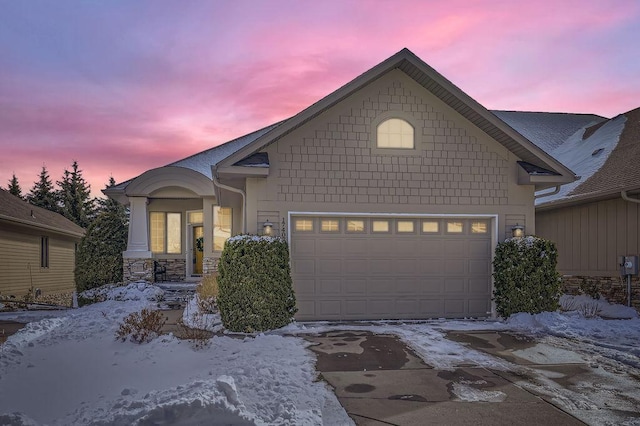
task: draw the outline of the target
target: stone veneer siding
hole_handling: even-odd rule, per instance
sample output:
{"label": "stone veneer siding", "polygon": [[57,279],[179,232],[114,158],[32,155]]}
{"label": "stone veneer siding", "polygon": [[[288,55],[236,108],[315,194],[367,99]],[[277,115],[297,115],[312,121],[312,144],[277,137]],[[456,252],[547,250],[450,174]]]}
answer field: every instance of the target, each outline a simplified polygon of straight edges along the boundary
{"label": "stone veneer siding", "polygon": [[154,268],[153,259],[143,258],[123,258],[123,280],[127,283],[142,280],[153,282],[153,270]]}
{"label": "stone veneer siding", "polygon": [[[380,89],[379,94],[363,101],[347,115],[342,115],[315,131],[315,137],[305,138],[299,145],[279,144],[278,149],[279,168],[278,201],[309,202],[455,205],[508,205],[508,161],[496,153],[488,151],[488,147],[433,107],[425,98],[410,91],[401,81],[393,81],[390,87]],[[398,118],[410,116],[416,125],[416,151],[401,155],[388,154],[373,146],[376,118],[391,111],[398,111]]]}
{"label": "stone veneer siding", "polygon": [[203,275],[206,275],[213,274],[217,273],[218,269],[219,258],[217,257],[206,257],[204,258],[203,259]]}
{"label": "stone veneer siding", "polygon": [[[585,292],[580,288],[586,280],[586,284],[595,284],[601,295],[605,297],[609,302],[627,305],[627,282],[625,278],[619,276],[615,277],[583,276],[565,276],[563,279],[563,289],[566,294],[582,294]],[[640,311],[640,277],[632,277],[631,284],[631,301],[633,307]]]}

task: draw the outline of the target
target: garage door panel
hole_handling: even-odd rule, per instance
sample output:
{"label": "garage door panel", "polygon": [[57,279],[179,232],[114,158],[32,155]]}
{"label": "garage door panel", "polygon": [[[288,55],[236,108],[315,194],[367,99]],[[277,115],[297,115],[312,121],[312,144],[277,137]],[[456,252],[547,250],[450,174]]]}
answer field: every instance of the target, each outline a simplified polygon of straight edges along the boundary
{"label": "garage door panel", "polygon": [[339,295],[341,293],[342,281],[339,277],[334,279],[318,279],[317,282],[319,292],[325,294],[335,294]]}
{"label": "garage door panel", "polygon": [[353,316],[360,317],[367,314],[367,300],[349,300],[345,302],[345,310],[347,316]]}
{"label": "garage door panel", "polygon": [[342,240],[338,238],[323,238],[318,239],[316,243],[316,256],[332,255],[334,256],[342,254]]}
{"label": "garage door panel", "polygon": [[491,256],[491,242],[487,238],[483,240],[469,240],[469,257],[475,257],[486,258]]}
{"label": "garage door panel", "polygon": [[449,257],[456,257],[456,258],[468,256],[468,241],[460,238],[457,235],[454,240],[452,236],[451,239],[444,241],[444,254]]}
{"label": "garage door panel", "polygon": [[342,269],[345,275],[359,275],[357,276],[365,275],[369,273],[369,261],[366,259],[360,259],[345,258],[343,261]]}
{"label": "garage door panel", "polygon": [[[299,311],[296,317],[301,320],[338,319],[397,319],[484,316],[491,305],[491,231],[484,235],[470,234],[470,219],[464,219],[463,233],[447,233],[444,219],[433,219],[441,224],[434,234],[422,227],[420,220],[416,220],[415,234],[397,232],[394,218],[390,218],[389,233],[373,233],[367,224],[363,233],[351,233],[342,227],[335,233],[317,231],[306,233],[294,232],[291,236],[291,263]],[[318,223],[319,217],[306,216]],[[338,218],[344,226],[346,218]]]}
{"label": "garage door panel", "polygon": [[427,258],[423,258],[420,260],[419,271],[420,275],[424,276],[427,275],[441,275],[444,270],[444,266],[441,258],[435,259]]}
{"label": "garage door panel", "polygon": [[305,256],[315,256],[315,240],[311,239],[307,239],[308,237],[304,239],[302,238],[294,240],[296,242],[292,244],[292,250],[296,255]]}
{"label": "garage door panel", "polygon": [[339,259],[324,259],[320,258],[316,261],[318,268],[318,273],[320,276],[329,274],[332,275],[337,274],[341,274],[342,268],[341,269],[342,264],[342,260],[338,258]]}
{"label": "garage door panel", "polygon": [[469,271],[469,275],[478,275],[486,277],[490,274],[490,264],[484,259],[468,259]]}
{"label": "garage door panel", "polygon": [[367,279],[345,279],[344,284],[344,291],[349,295],[366,294],[367,290]]}
{"label": "garage door panel", "polygon": [[368,240],[364,238],[356,238],[348,235],[344,241],[344,251],[346,255],[353,254],[367,254]]}
{"label": "garage door panel", "polygon": [[371,276],[382,275],[392,275],[394,267],[394,260],[390,259],[378,259],[374,260],[369,260],[369,272]]}
{"label": "garage door panel", "polygon": [[444,288],[446,293],[461,293],[465,292],[466,288],[466,282],[465,278],[461,277],[447,277],[445,280],[445,284]]}
{"label": "garage door panel", "polygon": [[468,308],[470,315],[475,316],[480,316],[487,315],[490,311],[490,302],[485,298],[481,298],[479,299],[469,299],[468,304]]}
{"label": "garage door panel", "polygon": [[321,316],[326,316],[333,317],[338,316],[342,313],[341,300],[321,300],[316,302],[316,307]]}

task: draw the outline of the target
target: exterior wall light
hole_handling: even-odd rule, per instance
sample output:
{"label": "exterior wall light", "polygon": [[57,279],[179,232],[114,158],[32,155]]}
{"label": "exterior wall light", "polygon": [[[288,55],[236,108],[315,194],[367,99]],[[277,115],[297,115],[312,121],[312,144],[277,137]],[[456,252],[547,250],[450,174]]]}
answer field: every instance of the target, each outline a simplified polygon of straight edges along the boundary
{"label": "exterior wall light", "polygon": [[263,227],[263,235],[270,236],[273,234],[273,223],[271,223],[268,219],[264,222]]}
{"label": "exterior wall light", "polygon": [[515,238],[520,238],[524,237],[524,227],[520,225],[516,224],[516,225],[512,227],[512,237]]}

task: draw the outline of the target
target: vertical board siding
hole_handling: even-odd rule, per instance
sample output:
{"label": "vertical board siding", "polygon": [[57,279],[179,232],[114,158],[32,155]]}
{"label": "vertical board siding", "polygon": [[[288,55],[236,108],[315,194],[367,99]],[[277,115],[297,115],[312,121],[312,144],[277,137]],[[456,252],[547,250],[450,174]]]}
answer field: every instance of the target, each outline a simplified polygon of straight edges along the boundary
{"label": "vertical board siding", "polygon": [[623,255],[640,255],[640,210],[637,205],[620,199],[608,200],[538,212],[536,216],[536,229],[539,236],[556,242],[559,253],[558,267],[561,273],[569,275],[604,276],[617,276],[619,273],[617,265],[617,257]]}

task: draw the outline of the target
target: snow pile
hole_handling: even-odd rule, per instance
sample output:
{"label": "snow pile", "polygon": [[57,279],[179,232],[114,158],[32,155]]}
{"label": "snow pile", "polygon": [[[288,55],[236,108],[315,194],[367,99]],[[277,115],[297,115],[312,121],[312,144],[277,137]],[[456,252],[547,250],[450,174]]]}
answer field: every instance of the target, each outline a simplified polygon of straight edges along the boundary
{"label": "snow pile", "polygon": [[240,235],[232,236],[227,240],[229,243],[237,241],[253,241],[257,242],[264,241],[268,242],[283,241],[282,237],[276,236],[252,235],[242,234]]}
{"label": "snow pile", "polygon": [[596,316],[611,319],[631,319],[639,317],[638,312],[632,307],[616,304],[611,304],[603,296],[599,299],[594,299],[587,295],[562,295],[559,301],[562,310],[569,311],[575,311],[580,313],[586,317],[592,317]]}
{"label": "snow pile", "polygon": [[472,387],[470,384],[483,384],[487,382],[481,383],[474,382],[472,383],[454,383],[451,391],[460,401],[471,402],[501,402],[505,400],[507,396],[504,392],[498,391],[486,391]]}
{"label": "snow pile", "polygon": [[80,297],[87,299],[98,300],[98,301],[111,300],[125,301],[129,300],[136,301],[140,300],[157,301],[162,301],[164,298],[164,291],[160,288],[146,281],[140,280],[129,284],[125,286],[120,286],[112,284],[107,285],[93,289],[90,289],[80,293]]}
{"label": "snow pile", "polygon": [[32,323],[9,338],[0,351],[0,415],[1,423],[28,424],[30,418],[37,424],[60,425],[91,424],[201,424],[209,421],[235,424],[280,425],[315,424],[353,424],[325,382],[318,381],[314,355],[306,349],[308,343],[300,338],[272,335],[238,338],[215,336],[210,340],[210,344],[198,349],[172,335],[161,336],[146,344],[116,341],[115,332],[125,316],[153,304],[146,300],[108,301],[66,311],[59,317]]}
{"label": "snow pile", "polygon": [[200,310],[198,301],[199,295],[196,293],[188,302],[184,310],[182,319],[185,326],[196,329],[211,331],[215,333],[223,329],[222,322],[219,313],[213,314],[202,313]]}

